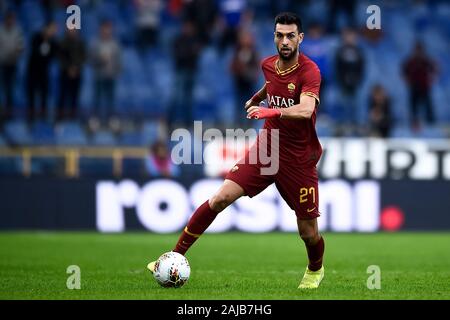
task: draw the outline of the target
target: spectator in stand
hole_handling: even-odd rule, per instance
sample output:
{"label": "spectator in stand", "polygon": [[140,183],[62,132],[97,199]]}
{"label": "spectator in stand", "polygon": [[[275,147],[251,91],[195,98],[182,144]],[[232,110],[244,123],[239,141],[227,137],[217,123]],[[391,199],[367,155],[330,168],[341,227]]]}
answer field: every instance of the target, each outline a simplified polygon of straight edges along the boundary
{"label": "spectator in stand", "polygon": [[281,12],[301,12],[302,7],[306,5],[308,5],[310,0],[268,0],[268,6],[270,14],[269,17],[274,17]]}
{"label": "spectator in stand", "polygon": [[246,113],[244,109],[245,102],[254,94],[255,88],[254,87],[258,80],[259,72],[259,56],[255,46],[253,37],[251,33],[245,30],[242,30],[239,35],[238,42],[235,49],[231,63],[231,72],[234,82],[236,102],[235,117],[235,124],[243,126],[250,123],[249,122],[246,117]]}
{"label": "spectator in stand", "polygon": [[322,25],[318,22],[312,22],[309,26],[305,37],[302,43],[302,49],[305,54],[312,60],[316,63],[320,70],[321,74],[321,86],[320,84],[321,99],[320,108],[318,109],[321,113],[325,111],[326,106],[325,93],[324,95],[325,86],[329,79],[330,72],[330,68],[328,54],[330,47],[323,35],[324,31]]}
{"label": "spectator in stand", "polygon": [[246,0],[219,0],[220,20],[222,26],[221,35],[219,41],[219,53],[224,54],[228,47],[236,44],[238,35],[238,31],[241,25],[241,20],[243,19],[244,11],[246,7]]}
{"label": "spectator in stand", "polygon": [[141,53],[145,53],[147,49],[152,47],[156,45],[158,41],[158,36],[160,25],[160,15],[163,8],[162,5],[161,0],[135,0],[135,3],[137,11],[136,25],[137,29],[137,44],[138,48]]}
{"label": "spectator in stand", "polygon": [[182,11],[182,21],[189,21],[193,24],[195,31],[196,29],[197,36],[203,46],[209,45],[212,39],[212,33],[214,29],[214,24],[216,23],[217,15],[218,15],[215,1],[207,0],[190,0],[184,2],[184,6]]}
{"label": "spectator in stand", "polygon": [[54,37],[57,32],[57,24],[54,22],[48,22],[41,31],[33,35],[31,42],[30,54],[27,67],[27,84],[28,106],[28,119],[30,122],[36,119],[35,110],[35,99],[38,95],[40,97],[40,101],[38,117],[42,118],[43,120],[47,120],[47,104],[49,77],[49,68],[51,63],[57,52],[57,43]]}
{"label": "spectator in stand", "polygon": [[94,42],[90,54],[94,71],[95,83],[94,109],[93,112],[94,116],[100,118],[101,122],[105,122],[110,120],[115,110],[115,93],[116,81],[122,69],[121,46],[114,36],[112,21],[103,21],[100,27],[99,36]]}
{"label": "spectator in stand", "polygon": [[4,100],[5,110],[0,110],[0,121],[10,119],[13,114],[13,108],[15,107],[14,96],[14,91],[16,80],[16,74],[18,61],[24,49],[24,40],[22,31],[18,25],[17,27],[15,13],[11,11],[7,13],[4,20],[4,24],[0,28],[0,70],[2,87],[4,88]]}
{"label": "spectator in stand", "polygon": [[82,76],[82,71],[86,58],[86,50],[84,41],[80,37],[79,33],[76,29],[70,30],[68,29],[59,46],[60,74],[60,95],[58,101],[58,107],[57,120],[63,120],[66,116],[65,111],[67,106],[71,107],[68,117],[72,119],[76,119],[77,113],[80,87]]}
{"label": "spectator in stand", "polygon": [[[65,11],[67,7],[77,4],[80,1],[72,0],[40,0],[41,4],[44,14],[44,18],[47,22],[48,21],[55,19],[55,14],[57,10],[62,8]],[[15,2],[22,2],[22,0],[19,1],[15,0]]]}
{"label": "spectator in stand", "polygon": [[179,176],[179,168],[172,162],[168,148],[166,144],[162,141],[157,141],[150,147],[149,154],[145,161],[145,166],[149,175],[153,177],[163,177],[167,178]]}
{"label": "spectator in stand", "polygon": [[41,3],[42,8],[44,12],[45,19],[48,21],[53,19],[53,16],[56,5],[55,0],[42,0]]}
{"label": "spectator in stand", "polygon": [[353,130],[357,124],[357,116],[358,112],[357,107],[357,96],[358,90],[361,86],[364,76],[364,72],[365,62],[362,50],[358,45],[357,32],[351,28],[345,28],[342,33],[342,45],[338,48],[335,59],[336,69],[335,68],[340,93],[340,105],[344,112],[343,122],[346,128]]}
{"label": "spectator in stand", "polygon": [[167,10],[171,16],[175,18],[179,18],[182,12],[184,3],[185,0],[168,0],[167,6]]}
{"label": "spectator in stand", "polygon": [[189,21],[184,21],[181,32],[174,40],[172,49],[173,53],[175,68],[175,87],[173,91],[173,100],[169,112],[168,117],[170,125],[181,123],[186,128],[191,127],[193,119],[192,115],[193,111],[193,91],[195,87],[195,83],[197,71],[198,62],[202,47],[201,41],[198,37],[194,25]]}
{"label": "spectator in stand", "polygon": [[410,95],[411,124],[413,129],[419,129],[419,107],[424,107],[425,109],[426,121],[430,124],[435,123],[435,117],[431,97],[431,93],[433,81],[437,75],[437,68],[435,62],[428,56],[422,43],[418,41],[411,56],[403,63],[403,75],[409,88]]}
{"label": "spectator in stand", "polygon": [[348,26],[349,25],[355,25],[355,14],[356,0],[330,0],[328,3],[328,33],[336,33],[342,26],[337,23],[340,22],[340,17],[344,18],[345,20],[344,24]]}
{"label": "spectator in stand", "polygon": [[369,101],[369,112],[370,134],[372,136],[385,138],[389,136],[391,129],[392,125],[391,108],[391,103],[390,99],[385,90],[381,85],[375,85],[372,89]]}

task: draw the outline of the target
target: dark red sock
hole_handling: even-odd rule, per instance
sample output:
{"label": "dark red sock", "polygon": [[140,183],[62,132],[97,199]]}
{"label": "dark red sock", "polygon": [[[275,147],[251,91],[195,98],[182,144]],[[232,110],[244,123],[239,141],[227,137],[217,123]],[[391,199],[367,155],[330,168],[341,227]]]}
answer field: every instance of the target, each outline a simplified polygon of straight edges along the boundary
{"label": "dark red sock", "polygon": [[315,271],[319,270],[322,266],[324,250],[324,241],[322,235],[320,239],[315,245],[310,246],[306,245],[307,252],[309,261],[308,267],[310,271]]}
{"label": "dark red sock", "polygon": [[183,231],[173,251],[177,252],[184,255],[186,252],[192,245],[204,232],[214,220],[218,213],[211,209],[209,205],[208,200],[195,210],[187,225]]}

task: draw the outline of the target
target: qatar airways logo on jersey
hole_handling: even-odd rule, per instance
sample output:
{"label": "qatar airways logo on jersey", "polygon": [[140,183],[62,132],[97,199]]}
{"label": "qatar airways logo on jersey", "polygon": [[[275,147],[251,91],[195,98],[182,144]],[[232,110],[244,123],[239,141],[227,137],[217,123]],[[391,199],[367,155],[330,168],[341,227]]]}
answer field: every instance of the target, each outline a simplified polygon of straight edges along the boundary
{"label": "qatar airways logo on jersey", "polygon": [[287,98],[274,95],[267,94],[267,100],[270,106],[274,107],[275,108],[287,108],[292,106],[295,104],[294,99],[290,98]]}

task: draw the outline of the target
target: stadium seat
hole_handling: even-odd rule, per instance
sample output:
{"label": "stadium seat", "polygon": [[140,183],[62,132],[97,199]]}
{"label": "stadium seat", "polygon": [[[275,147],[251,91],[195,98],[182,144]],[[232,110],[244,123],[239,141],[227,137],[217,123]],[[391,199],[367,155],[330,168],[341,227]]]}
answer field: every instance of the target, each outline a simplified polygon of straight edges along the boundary
{"label": "stadium seat", "polygon": [[434,126],[424,126],[417,134],[417,135],[419,138],[430,139],[442,139],[447,138],[445,133],[440,127]]}
{"label": "stadium seat", "polygon": [[45,17],[44,12],[42,7],[38,1],[30,0],[24,0],[21,6],[20,16],[21,20],[20,21],[22,25],[22,29],[30,35],[35,32],[38,31],[45,22]]}
{"label": "stadium seat", "polygon": [[328,122],[317,121],[316,124],[316,128],[318,137],[332,137],[334,133],[333,132],[332,127],[333,129],[333,125]]}
{"label": "stadium seat", "polygon": [[444,83],[438,83],[433,87],[432,96],[433,106],[435,113],[436,118],[438,122],[443,123],[450,123],[450,112],[447,101],[450,97],[450,82],[447,86],[447,91]]}
{"label": "stadium seat", "polygon": [[440,139],[447,138],[445,131],[441,128],[437,126],[424,125],[416,131],[414,131],[408,126],[398,126],[393,129],[391,135],[392,138],[411,138],[434,139]]}
{"label": "stadium seat", "polygon": [[31,136],[27,125],[25,121],[17,120],[13,120],[15,121],[8,122],[5,126],[4,130],[5,136],[10,143],[17,145],[28,145],[32,144],[32,136]]}
{"label": "stadium seat", "polygon": [[114,136],[110,131],[103,130],[94,134],[94,135],[91,141],[94,145],[101,146],[113,146],[117,144],[116,138]]}
{"label": "stadium seat", "polygon": [[414,133],[409,126],[397,126],[393,128],[390,135],[391,138],[409,138],[414,136]]}
{"label": "stadium seat", "polygon": [[141,133],[139,132],[133,131],[129,131],[131,132],[123,132],[119,138],[119,144],[125,146],[140,146],[144,145],[144,140]]}
{"label": "stadium seat", "polygon": [[37,122],[32,126],[31,133],[33,139],[33,143],[37,145],[51,145],[55,144],[55,137],[54,128],[52,124],[46,122],[42,122],[41,121]]}
{"label": "stadium seat", "polygon": [[150,145],[154,142],[159,138],[159,130],[160,124],[156,121],[148,121],[143,124],[141,131],[142,142],[146,145]]}
{"label": "stadium seat", "polygon": [[65,145],[69,146],[80,145],[86,145],[88,141],[86,135],[84,131],[78,123],[74,122],[65,122],[57,125],[56,130],[56,140],[58,145]]}

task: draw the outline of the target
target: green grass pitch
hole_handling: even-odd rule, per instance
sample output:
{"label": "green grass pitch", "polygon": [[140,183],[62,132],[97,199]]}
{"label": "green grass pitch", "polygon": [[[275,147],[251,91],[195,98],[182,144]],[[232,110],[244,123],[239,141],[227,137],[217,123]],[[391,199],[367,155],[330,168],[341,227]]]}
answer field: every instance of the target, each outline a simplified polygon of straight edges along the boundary
{"label": "green grass pitch", "polygon": [[[296,233],[245,234],[241,233],[205,234],[191,249],[187,256],[191,266],[191,278],[182,289],[168,289],[159,287],[145,267],[150,260],[171,249],[178,238],[178,234],[162,235],[142,233],[130,233],[111,235],[92,233],[0,232],[0,299],[208,299],[284,299],[450,299],[450,233],[398,233],[348,234],[326,233],[325,277],[319,289],[306,291],[297,289],[307,262],[304,246]],[[81,290],[68,290],[65,283],[70,275],[65,271],[69,265],[78,265],[81,269]],[[366,285],[369,275],[366,269],[371,265],[378,265],[381,270],[381,290],[369,290]]]}

